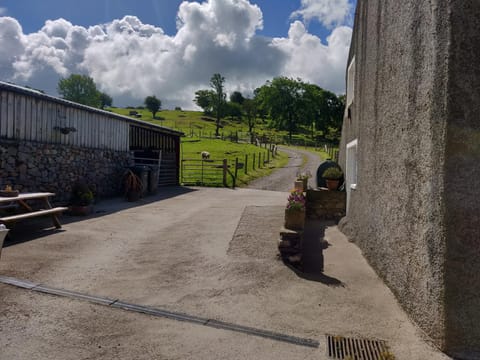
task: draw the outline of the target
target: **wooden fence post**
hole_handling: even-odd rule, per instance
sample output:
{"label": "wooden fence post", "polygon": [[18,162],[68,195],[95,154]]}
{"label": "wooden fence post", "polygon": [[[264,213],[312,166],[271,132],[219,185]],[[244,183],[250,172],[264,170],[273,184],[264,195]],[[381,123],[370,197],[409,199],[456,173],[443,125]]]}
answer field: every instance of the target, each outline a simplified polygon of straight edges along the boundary
{"label": "wooden fence post", "polygon": [[238,156],[235,160],[235,169],[233,181],[233,188],[237,187],[236,186],[236,179],[238,175]]}
{"label": "wooden fence post", "polygon": [[252,166],[253,170],[255,170],[255,163],[256,165],[255,156],[257,154],[253,153],[253,157]]}
{"label": "wooden fence post", "polygon": [[223,159],[223,183],[224,187],[227,187],[227,170],[228,166],[227,159]]}
{"label": "wooden fence post", "polygon": [[261,152],[259,152],[258,161],[258,167],[260,170],[261,166]]}
{"label": "wooden fence post", "polygon": [[246,154],[245,157],[244,172],[246,175],[248,172],[248,154]]}
{"label": "wooden fence post", "polygon": [[271,150],[267,151],[267,163],[270,163],[270,151]]}

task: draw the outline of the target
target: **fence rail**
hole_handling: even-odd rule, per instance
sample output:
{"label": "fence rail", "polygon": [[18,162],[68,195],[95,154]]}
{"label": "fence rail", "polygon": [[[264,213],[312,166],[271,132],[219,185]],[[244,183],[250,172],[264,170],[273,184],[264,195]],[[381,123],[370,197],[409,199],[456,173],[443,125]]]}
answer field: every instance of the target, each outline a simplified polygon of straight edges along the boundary
{"label": "fence rail", "polygon": [[260,151],[257,153],[246,154],[242,157],[237,157],[233,159],[202,159],[190,157],[182,158],[181,163],[181,183],[185,185],[210,186],[214,186],[235,187],[238,181],[239,174],[243,174],[247,175],[250,171],[263,168],[274,159],[277,153],[277,146],[271,146],[266,150]]}

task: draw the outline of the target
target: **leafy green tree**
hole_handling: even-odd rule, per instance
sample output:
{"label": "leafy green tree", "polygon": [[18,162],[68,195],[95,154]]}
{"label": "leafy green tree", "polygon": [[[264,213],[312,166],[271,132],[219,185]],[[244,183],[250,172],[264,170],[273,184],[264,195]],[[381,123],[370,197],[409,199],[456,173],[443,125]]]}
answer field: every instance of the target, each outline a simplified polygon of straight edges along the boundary
{"label": "leafy green tree", "polygon": [[152,117],[155,118],[156,113],[160,110],[161,106],[161,100],[159,99],[154,95],[150,96],[147,96],[144,101],[144,103],[147,109],[152,113]]}
{"label": "leafy green tree", "polygon": [[224,89],[225,78],[218,73],[215,73],[210,80],[210,85],[213,90],[213,96],[212,100],[213,110],[216,116],[216,127],[215,136],[219,136],[220,121],[223,116],[224,111],[226,106],[226,95]]}
{"label": "leafy green tree", "polygon": [[240,104],[238,105],[242,105],[245,99],[241,93],[242,92],[236,91],[234,91],[230,96],[230,102]]}
{"label": "leafy green tree", "polygon": [[263,109],[268,110],[274,126],[278,129],[288,131],[290,140],[299,123],[303,100],[304,87],[300,79],[293,79],[285,77],[277,77],[263,85],[257,93],[258,98],[261,100]]}
{"label": "leafy green tree", "polygon": [[100,93],[97,88],[93,79],[86,75],[73,74],[66,78],[60,79],[57,86],[57,91],[64,99],[90,106],[99,108],[101,104],[100,97]]}
{"label": "leafy green tree", "polygon": [[195,97],[194,101],[197,105],[203,109],[205,115],[208,115],[212,113],[213,105],[213,100],[214,94],[212,90],[199,90],[195,92]]}
{"label": "leafy green tree", "polygon": [[253,133],[252,132],[256,124],[257,108],[257,103],[255,99],[245,98],[243,104],[243,109],[247,123],[249,129],[249,133]]}
{"label": "leafy green tree", "polygon": [[231,101],[226,104],[226,112],[232,119],[234,118],[240,121],[242,119],[243,111],[242,106],[239,104],[235,102],[231,102]]}
{"label": "leafy green tree", "polygon": [[111,107],[113,103],[113,99],[108,94],[104,92],[100,92],[100,105],[101,109],[103,109],[107,106]]}

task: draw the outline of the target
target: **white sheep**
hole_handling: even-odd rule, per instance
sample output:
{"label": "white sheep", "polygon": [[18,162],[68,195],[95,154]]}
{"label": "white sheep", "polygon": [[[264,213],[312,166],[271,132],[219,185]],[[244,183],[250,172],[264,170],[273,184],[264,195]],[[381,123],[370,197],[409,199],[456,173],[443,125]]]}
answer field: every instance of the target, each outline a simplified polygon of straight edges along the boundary
{"label": "white sheep", "polygon": [[201,154],[203,160],[209,159],[210,157],[210,153],[206,151],[202,151]]}

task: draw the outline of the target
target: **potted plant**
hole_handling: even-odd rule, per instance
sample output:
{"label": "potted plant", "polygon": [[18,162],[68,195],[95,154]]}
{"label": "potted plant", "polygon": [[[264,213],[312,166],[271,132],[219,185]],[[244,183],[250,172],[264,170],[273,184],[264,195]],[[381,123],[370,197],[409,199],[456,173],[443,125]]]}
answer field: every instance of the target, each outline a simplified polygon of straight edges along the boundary
{"label": "potted plant", "polygon": [[70,201],[70,213],[74,215],[79,215],[84,216],[90,214],[93,210],[94,194],[86,183],[82,181],[78,181],[73,185],[72,190]]}
{"label": "potted plant", "polygon": [[289,195],[287,204],[285,210],[285,228],[293,230],[300,230],[304,228],[305,218],[305,205],[306,201],[302,191],[297,190],[293,190]]}
{"label": "potted plant", "polygon": [[[306,172],[300,172],[302,171],[297,172],[296,177],[297,175],[297,182],[302,182],[301,183],[303,191],[307,191],[308,187],[308,179],[313,176],[312,175],[311,172],[307,170]],[[300,184],[299,183],[297,187],[297,183],[295,185],[296,190],[297,189],[298,189]]]}
{"label": "potted plant", "polygon": [[142,194],[143,185],[141,180],[132,170],[128,169],[123,176],[123,184],[124,194],[128,202],[139,200]]}
{"label": "potted plant", "polygon": [[343,173],[341,169],[337,166],[333,166],[328,168],[323,172],[322,177],[326,180],[327,188],[330,190],[337,190],[339,185],[340,180],[343,176]]}

